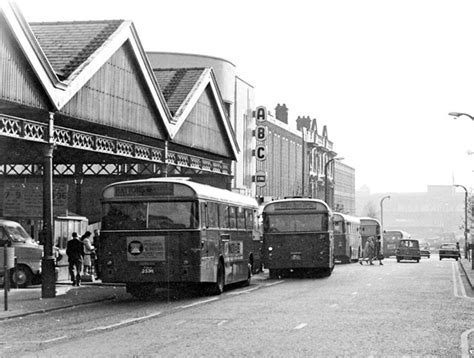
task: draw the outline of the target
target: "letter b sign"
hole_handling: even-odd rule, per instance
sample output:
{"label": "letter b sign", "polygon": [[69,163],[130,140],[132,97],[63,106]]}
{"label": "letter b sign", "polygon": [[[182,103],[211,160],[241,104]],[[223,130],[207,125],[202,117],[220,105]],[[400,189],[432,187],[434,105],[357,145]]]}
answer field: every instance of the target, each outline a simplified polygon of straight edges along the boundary
{"label": "letter b sign", "polygon": [[266,140],[267,132],[267,128],[264,126],[257,126],[256,129],[256,139],[259,141],[264,141]]}

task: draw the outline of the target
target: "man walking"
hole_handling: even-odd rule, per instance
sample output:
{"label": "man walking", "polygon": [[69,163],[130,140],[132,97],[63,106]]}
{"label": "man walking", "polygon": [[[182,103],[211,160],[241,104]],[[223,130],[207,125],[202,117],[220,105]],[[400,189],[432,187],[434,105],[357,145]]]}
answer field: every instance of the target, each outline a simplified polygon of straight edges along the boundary
{"label": "man walking", "polygon": [[72,238],[67,244],[66,253],[68,257],[69,271],[73,286],[80,286],[81,278],[82,267],[84,252],[83,243],[79,240],[77,232],[72,232]]}

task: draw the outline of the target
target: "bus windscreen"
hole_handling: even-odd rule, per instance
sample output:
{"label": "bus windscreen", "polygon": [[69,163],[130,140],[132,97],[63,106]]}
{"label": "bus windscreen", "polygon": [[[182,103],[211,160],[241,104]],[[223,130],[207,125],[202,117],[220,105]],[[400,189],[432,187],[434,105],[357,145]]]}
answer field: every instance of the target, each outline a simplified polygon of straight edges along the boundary
{"label": "bus windscreen", "polygon": [[166,202],[152,202],[148,203],[140,202],[112,202],[104,204],[103,230],[124,230],[157,229],[196,229],[198,224],[197,207],[196,202],[182,202],[168,201]]}
{"label": "bus windscreen", "polygon": [[290,214],[286,213],[285,215],[267,215],[264,224],[266,226],[265,230],[270,233],[273,232],[311,232],[327,230],[328,228],[328,218],[327,214]]}

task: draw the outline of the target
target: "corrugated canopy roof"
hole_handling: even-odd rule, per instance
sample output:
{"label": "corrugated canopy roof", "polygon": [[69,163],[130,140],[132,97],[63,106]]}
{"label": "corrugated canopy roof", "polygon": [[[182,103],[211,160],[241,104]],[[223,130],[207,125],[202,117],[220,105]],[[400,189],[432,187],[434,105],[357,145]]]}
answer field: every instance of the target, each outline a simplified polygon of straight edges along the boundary
{"label": "corrugated canopy roof", "polygon": [[47,58],[60,80],[65,80],[101,46],[125,20],[105,20],[103,21],[83,21],[61,22],[51,22],[29,23],[32,30]]}

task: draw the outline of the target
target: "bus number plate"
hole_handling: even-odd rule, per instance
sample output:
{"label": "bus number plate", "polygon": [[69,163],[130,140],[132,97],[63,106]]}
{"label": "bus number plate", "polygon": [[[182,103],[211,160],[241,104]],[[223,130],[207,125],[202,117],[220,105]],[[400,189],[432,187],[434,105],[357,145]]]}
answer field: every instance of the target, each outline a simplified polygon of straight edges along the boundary
{"label": "bus number plate", "polygon": [[291,260],[301,260],[301,253],[291,253]]}
{"label": "bus number plate", "polygon": [[154,272],[154,268],[151,266],[143,266],[141,272],[143,274],[153,274]]}

